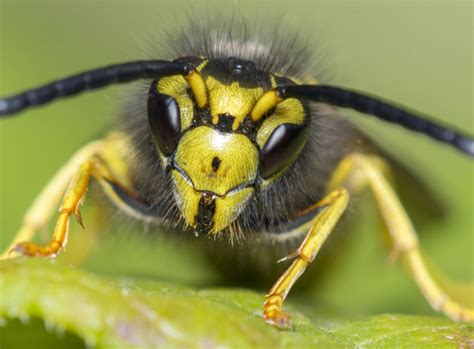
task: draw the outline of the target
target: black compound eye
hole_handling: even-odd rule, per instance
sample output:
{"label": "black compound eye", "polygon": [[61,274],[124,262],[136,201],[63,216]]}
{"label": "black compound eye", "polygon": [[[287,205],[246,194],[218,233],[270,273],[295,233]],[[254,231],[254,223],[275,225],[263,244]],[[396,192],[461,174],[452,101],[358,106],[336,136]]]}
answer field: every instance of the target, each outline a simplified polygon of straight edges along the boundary
{"label": "black compound eye", "polygon": [[175,99],[167,95],[156,92],[152,84],[152,88],[149,94],[148,101],[148,117],[151,129],[157,145],[162,154],[167,157],[171,156],[176,149],[179,141],[181,129],[181,123],[179,107]]}
{"label": "black compound eye", "polygon": [[273,131],[260,152],[260,173],[263,178],[267,179],[288,167],[296,160],[308,137],[308,133],[305,126],[285,123],[280,125]]}

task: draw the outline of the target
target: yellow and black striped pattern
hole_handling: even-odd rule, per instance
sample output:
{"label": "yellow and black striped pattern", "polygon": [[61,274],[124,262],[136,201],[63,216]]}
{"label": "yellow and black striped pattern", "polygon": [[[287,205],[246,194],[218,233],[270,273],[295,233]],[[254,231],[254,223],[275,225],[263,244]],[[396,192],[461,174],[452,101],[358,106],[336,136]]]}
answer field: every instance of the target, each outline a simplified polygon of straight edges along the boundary
{"label": "yellow and black striped pattern", "polygon": [[[180,109],[182,135],[173,159],[175,167],[172,171],[172,178],[176,192],[175,195],[183,217],[188,225],[195,227],[204,193],[210,194],[213,199],[212,225],[209,232],[216,233],[228,227],[241,211],[245,203],[251,196],[254,190],[253,184],[258,176],[259,153],[274,130],[283,123],[300,125],[305,123],[305,110],[301,102],[292,98],[271,105],[261,99],[269,92],[262,86],[250,86],[244,84],[237,78],[226,84],[217,77],[205,72],[208,61],[204,60],[188,77],[176,76],[159,79],[156,87],[158,92],[173,97],[176,101]],[[246,117],[255,125],[255,132],[251,136],[242,131]],[[218,127],[222,118],[230,116],[232,121],[228,131],[224,132]],[[265,109],[257,120],[252,120],[252,114],[256,104]],[[205,109],[210,119],[207,123],[201,122],[197,113]],[[268,74],[269,88],[275,88],[277,84],[277,77]],[[265,182],[272,182],[272,177]]]}

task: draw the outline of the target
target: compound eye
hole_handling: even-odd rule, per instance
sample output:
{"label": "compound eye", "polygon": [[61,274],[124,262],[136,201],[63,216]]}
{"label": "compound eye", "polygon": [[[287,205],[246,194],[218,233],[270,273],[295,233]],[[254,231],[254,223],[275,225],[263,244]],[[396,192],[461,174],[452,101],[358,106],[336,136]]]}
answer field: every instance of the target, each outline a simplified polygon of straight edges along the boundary
{"label": "compound eye", "polygon": [[151,129],[157,145],[160,151],[164,156],[168,157],[172,155],[176,149],[179,141],[181,129],[181,123],[179,107],[175,99],[167,95],[156,92],[152,86],[148,99],[148,117]]}
{"label": "compound eye", "polygon": [[291,165],[295,161],[303,147],[308,137],[307,128],[303,125],[298,125],[286,123],[280,125],[273,131],[260,152],[260,173],[263,178],[267,179],[285,169]]}

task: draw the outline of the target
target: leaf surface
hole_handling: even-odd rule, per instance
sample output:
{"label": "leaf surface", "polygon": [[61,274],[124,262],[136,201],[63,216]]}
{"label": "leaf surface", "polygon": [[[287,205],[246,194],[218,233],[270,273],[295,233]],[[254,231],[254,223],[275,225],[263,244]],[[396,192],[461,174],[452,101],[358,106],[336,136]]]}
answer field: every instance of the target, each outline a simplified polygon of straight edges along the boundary
{"label": "leaf surface", "polygon": [[439,318],[395,315],[382,315],[351,321],[318,318],[315,322],[303,315],[294,307],[286,308],[292,315],[294,327],[290,330],[282,331],[267,325],[261,318],[262,295],[253,291],[236,289],[217,289],[197,290],[155,281],[122,278],[116,279],[93,274],[49,260],[20,258],[0,262],[0,312],[4,325],[0,331],[0,346],[22,329],[22,325],[10,326],[11,319],[19,319],[24,322],[31,318],[39,318],[46,324],[46,328],[72,333],[86,343],[100,348],[111,347],[131,348],[142,347],[152,348],[157,347],[229,348],[352,347],[391,347],[395,346],[442,347],[451,348],[474,345],[473,326]]}

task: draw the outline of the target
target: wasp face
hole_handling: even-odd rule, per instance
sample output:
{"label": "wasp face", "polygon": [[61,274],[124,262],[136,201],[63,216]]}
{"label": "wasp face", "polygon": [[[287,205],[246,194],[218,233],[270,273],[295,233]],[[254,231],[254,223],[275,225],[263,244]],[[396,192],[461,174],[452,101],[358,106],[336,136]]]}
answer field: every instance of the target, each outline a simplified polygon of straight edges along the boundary
{"label": "wasp face", "polygon": [[277,85],[277,77],[257,70],[252,62],[230,58],[218,60],[203,60],[196,69],[201,82],[195,90],[188,88],[191,83],[181,76],[166,78],[153,82],[148,101],[148,115],[156,146],[161,156],[164,166],[168,169],[174,185],[174,195],[184,220],[199,233],[216,233],[223,230],[236,219],[250,197],[267,186],[295,160],[307,138],[304,107],[297,99],[287,99],[258,121],[250,119],[251,111],[266,92]]}
{"label": "wasp face", "polygon": [[183,215],[187,222],[200,232],[217,232],[228,226],[240,212],[246,202],[253,192],[258,168],[258,150],[245,135],[231,133],[225,133],[207,126],[200,126],[185,132],[177,148],[172,175],[176,190],[175,194]]}

